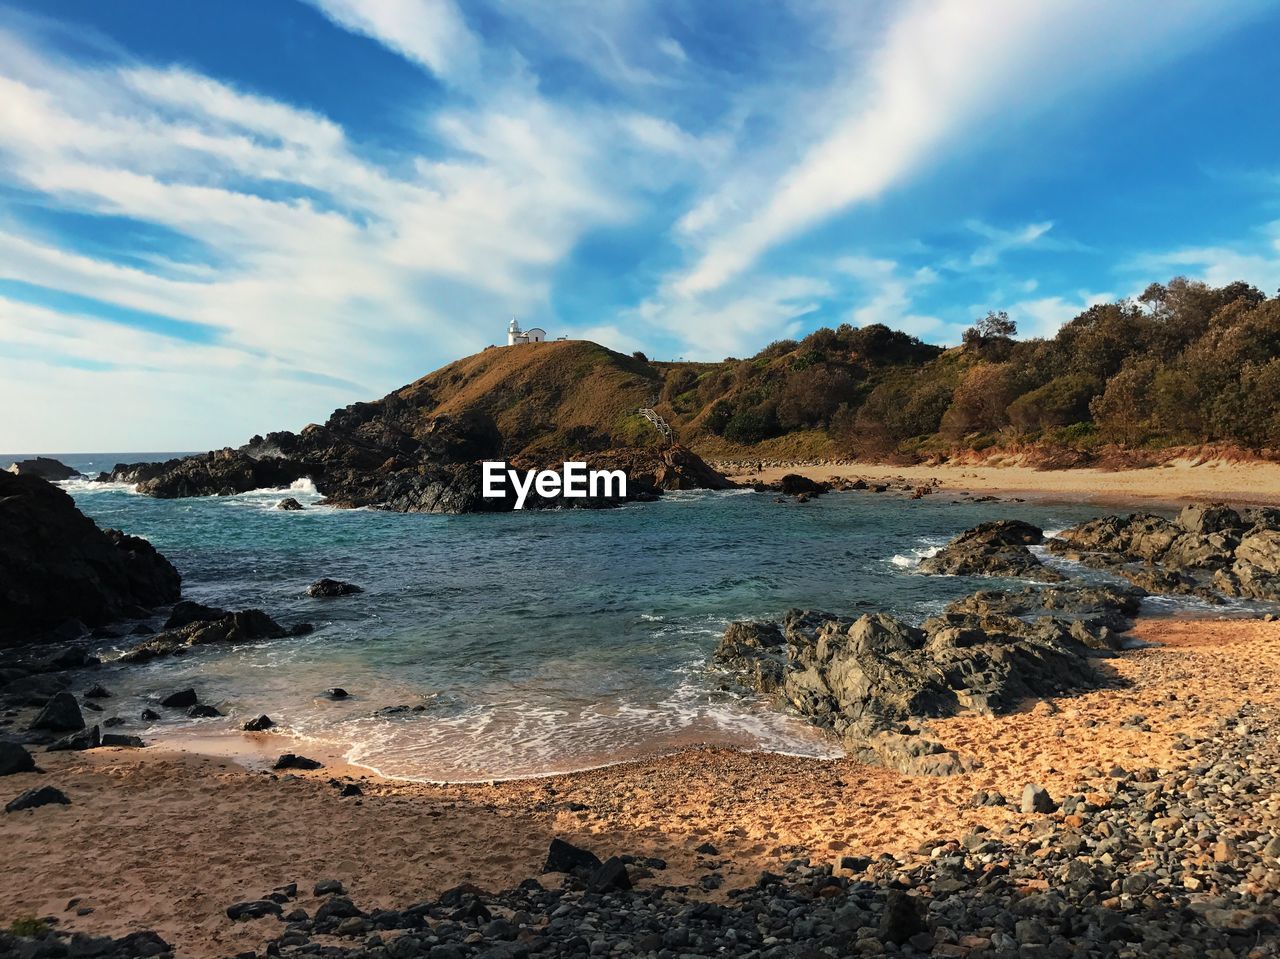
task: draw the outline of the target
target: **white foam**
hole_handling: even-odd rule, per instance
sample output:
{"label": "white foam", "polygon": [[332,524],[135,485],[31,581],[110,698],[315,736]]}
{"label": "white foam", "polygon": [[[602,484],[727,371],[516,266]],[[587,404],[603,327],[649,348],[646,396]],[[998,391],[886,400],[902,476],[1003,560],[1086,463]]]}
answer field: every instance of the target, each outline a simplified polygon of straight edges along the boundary
{"label": "white foam", "polygon": [[909,555],[896,554],[888,561],[899,568],[910,569],[917,567],[923,559],[929,558],[937,554],[941,550],[941,545],[926,545],[912,549]]}

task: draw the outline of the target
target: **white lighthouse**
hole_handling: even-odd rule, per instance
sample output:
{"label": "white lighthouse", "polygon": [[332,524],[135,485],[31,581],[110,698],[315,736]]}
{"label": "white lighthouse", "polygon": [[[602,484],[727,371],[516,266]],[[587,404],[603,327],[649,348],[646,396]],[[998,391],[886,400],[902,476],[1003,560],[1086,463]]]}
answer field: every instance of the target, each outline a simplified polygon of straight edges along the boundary
{"label": "white lighthouse", "polygon": [[546,338],[546,331],[541,328],[535,327],[526,331],[522,330],[516,318],[512,317],[508,329],[508,346],[527,343],[545,342]]}

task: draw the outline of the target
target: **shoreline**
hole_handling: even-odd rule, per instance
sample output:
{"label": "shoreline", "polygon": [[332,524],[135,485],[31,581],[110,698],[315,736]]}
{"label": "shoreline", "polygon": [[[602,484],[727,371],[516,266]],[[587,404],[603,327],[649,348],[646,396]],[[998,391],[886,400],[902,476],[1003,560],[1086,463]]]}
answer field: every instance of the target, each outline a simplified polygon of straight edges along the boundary
{"label": "shoreline", "polygon": [[1280,505],[1280,464],[1267,462],[1234,462],[1214,459],[1200,464],[1182,458],[1151,467],[1116,471],[1093,468],[1041,470],[1026,466],[952,464],[899,466],[871,463],[768,465],[760,472],[744,468],[727,474],[729,479],[740,484],[775,483],[791,472],[820,483],[835,478],[843,480],[863,479],[872,482],[898,481],[923,486],[934,484],[935,491],[1023,497],[1040,501],[1109,505],[1177,506],[1190,501],[1211,500],[1243,505]]}
{"label": "shoreline", "polygon": [[[930,723],[940,740],[978,758],[980,767],[951,777],[912,777],[845,758],[829,760],[691,747],[676,753],[565,775],[477,784],[430,785],[389,779],[338,766],[300,774],[255,772],[224,758],[149,749],[38,754],[46,773],[8,776],[7,791],[57,783],[74,804],[6,817],[6,830],[25,855],[0,877],[7,917],[56,915],[64,928],[118,934],[153,927],[198,959],[254,948],[276,927],[274,919],[232,924],[224,907],[285,883],[340,878],[358,899],[399,907],[466,881],[495,890],[537,875],[551,837],[560,836],[599,852],[659,856],[669,865],[651,881],[692,886],[693,894],[715,902],[797,856],[828,863],[836,853],[907,856],[924,840],[981,826],[996,830],[1021,821],[1014,806],[969,808],[975,791],[997,789],[1014,800],[1025,783],[1038,782],[1059,797],[1090,767],[1178,768],[1195,757],[1178,751],[1184,737],[1205,735],[1240,702],[1280,707],[1280,687],[1269,679],[1280,666],[1280,623],[1257,620],[1144,620],[1134,628],[1135,637],[1157,643],[1103,662],[1132,685],[1054,698],[1004,716],[958,716]],[[707,859],[694,848],[707,841],[717,848],[722,888],[697,892]],[[338,786],[359,784],[364,796],[341,798]],[[68,871],[66,855],[73,848],[83,868]],[[66,906],[72,900],[94,911],[82,917]]]}

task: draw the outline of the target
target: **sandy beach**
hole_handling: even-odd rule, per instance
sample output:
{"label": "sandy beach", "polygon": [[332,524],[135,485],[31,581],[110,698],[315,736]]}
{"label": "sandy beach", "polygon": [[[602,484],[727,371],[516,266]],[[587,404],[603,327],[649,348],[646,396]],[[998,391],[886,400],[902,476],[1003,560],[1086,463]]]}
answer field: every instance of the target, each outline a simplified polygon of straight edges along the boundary
{"label": "sandy beach", "polygon": [[[338,877],[357,901],[399,908],[466,881],[487,889],[507,888],[539,872],[550,838],[559,836],[599,852],[662,857],[669,867],[657,875],[665,885],[693,885],[714,859],[725,885],[705,896],[716,899],[799,856],[827,863],[837,852],[909,856],[926,838],[956,838],[978,823],[995,828],[1019,818],[1014,808],[966,808],[976,790],[996,790],[1015,798],[1032,781],[1060,796],[1091,767],[1178,769],[1193,761],[1177,749],[1180,737],[1202,734],[1242,702],[1269,709],[1280,702],[1280,622],[1148,619],[1139,623],[1133,635],[1156,645],[1121,654],[1104,665],[1130,688],[1108,688],[1042,703],[1003,717],[962,716],[932,723],[942,742],[979,761],[979,769],[955,777],[911,777],[856,763],[701,749],[554,778],[465,786],[433,786],[375,778],[356,768],[336,766],[297,775],[253,771],[227,759],[158,748],[39,754],[44,772],[6,777],[5,794],[53,782],[70,796],[73,805],[9,814],[3,820],[5,868],[0,873],[4,925],[21,916],[56,916],[60,927],[115,934],[154,928],[192,957],[213,957],[258,948],[279,925],[271,918],[233,924],[224,913],[226,906],[296,880],[306,908],[313,882]],[[261,754],[286,750],[287,739],[265,736]],[[357,781],[364,796],[341,798],[338,786]],[[709,841],[715,855],[695,851]]]}
{"label": "sandy beach", "polygon": [[1153,467],[1115,471],[1090,468],[1042,471],[1009,458],[1009,462],[989,461],[976,465],[957,463],[935,465],[897,466],[871,463],[767,466],[762,470],[738,468],[729,475],[736,483],[773,483],[793,472],[817,481],[863,479],[869,482],[903,482],[921,486],[935,484],[941,489],[976,494],[1110,504],[1180,505],[1190,500],[1214,500],[1240,504],[1280,504],[1280,463],[1177,459]]}

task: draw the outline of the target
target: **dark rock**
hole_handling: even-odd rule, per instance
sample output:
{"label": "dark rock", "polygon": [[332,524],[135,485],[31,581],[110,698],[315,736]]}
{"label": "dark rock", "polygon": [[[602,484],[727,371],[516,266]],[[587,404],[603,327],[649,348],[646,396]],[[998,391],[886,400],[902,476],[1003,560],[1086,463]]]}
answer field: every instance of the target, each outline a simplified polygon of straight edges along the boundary
{"label": "dark rock", "polygon": [[145,743],[139,736],[118,734],[104,733],[101,738],[101,745],[104,747],[127,748],[145,748]]}
{"label": "dark rock", "polygon": [[6,812],[14,812],[26,809],[32,809],[51,804],[69,805],[70,801],[64,793],[55,787],[46,785],[28,790],[22,793],[6,805]]}
{"label": "dark rock", "polygon": [[50,752],[59,751],[81,751],[96,748],[101,745],[101,732],[99,726],[95,725],[87,729],[83,729],[58,740],[46,748]]}
{"label": "dark rock", "polygon": [[325,694],[328,698],[338,700],[349,698],[350,694],[342,687],[331,687],[325,691]]}
{"label": "dark rock", "polygon": [[160,705],[167,708],[188,708],[198,703],[198,697],[194,688],[188,688],[171,694],[160,701]]}
{"label": "dark rock", "polygon": [[798,474],[785,474],[778,483],[778,490],[785,495],[797,496],[802,495],[812,496],[821,495],[829,488],[825,485]]}
{"label": "dark rock", "polygon": [[76,698],[71,693],[63,691],[56,694],[46,703],[33,722],[30,728],[34,730],[43,730],[61,732],[80,730],[86,726]]}
{"label": "dark rock", "polygon": [[321,598],[346,596],[363,592],[362,588],[353,584],[329,578],[323,578],[307,587],[306,591],[309,596]]}
{"label": "dark rock", "polygon": [[343,785],[339,792],[340,797],[355,797],[362,796],[363,792],[360,786],[354,783],[348,783]]}
{"label": "dark rock", "polygon": [[279,757],[272,768],[279,770],[288,770],[292,769],[303,770],[314,770],[323,768],[323,763],[298,755],[286,752]]}
{"label": "dark rock", "polygon": [[896,890],[890,890],[887,895],[879,928],[879,933],[882,938],[899,945],[903,944],[919,933],[927,931],[920,914],[916,899],[904,892]]}
{"label": "dark rock", "polygon": [[244,723],[243,730],[250,731],[264,731],[273,727],[277,724],[266,715],[264,714]]}
{"label": "dark rock", "polygon": [[186,715],[191,718],[210,718],[219,717],[224,714],[215,707],[211,705],[198,703],[188,708]]}
{"label": "dark rock", "polygon": [[311,631],[311,624],[303,624],[290,628],[283,627],[262,610],[250,609],[224,615],[220,618],[196,620],[174,629],[167,629],[125,652],[121,658],[127,662],[145,662],[155,658],[181,652],[192,646],[214,644],[228,644],[301,635]]}
{"label": "dark rock", "polygon": [[36,771],[37,767],[31,754],[19,744],[7,741],[0,740],[0,776]]}
{"label": "dark rock", "polygon": [[1038,528],[1017,520],[1000,520],[982,524],[956,537],[937,553],[921,562],[918,569],[923,573],[936,574],[1031,579],[1046,582],[1059,582],[1065,577],[1044,565],[1025,547],[1043,542],[1043,533]]}
{"label": "dark rock", "polygon": [[632,884],[625,863],[618,857],[614,856],[605,861],[600,867],[593,872],[588,882],[588,888],[594,892],[605,892],[632,889]]}
{"label": "dark rock", "polygon": [[141,720],[148,722],[154,722],[160,720],[161,718],[160,714],[149,708],[145,708],[140,715]]}
{"label": "dark rock", "polygon": [[602,865],[601,860],[592,852],[575,846],[558,838],[553,838],[550,844],[547,858],[542,869],[542,873],[571,873],[585,878],[595,873]]}
{"label": "dark rock", "polygon": [[183,600],[174,605],[163,627],[164,630],[172,630],[198,622],[209,622],[221,619],[230,614],[225,610],[205,605],[197,602]]}
{"label": "dark rock", "polygon": [[34,477],[51,482],[61,482],[81,475],[79,472],[52,458],[40,456],[34,458],[16,461],[7,468],[7,472],[17,476]]}
{"label": "dark rock", "polygon": [[1185,506],[1177,516],[1177,524],[1190,533],[1204,535],[1227,532],[1241,532],[1246,528],[1246,524],[1235,510],[1221,503],[1211,504],[1198,503]]}
{"label": "dark rock", "polygon": [[293,497],[287,497],[278,502],[275,508],[279,510],[288,511],[301,511],[306,508]]}
{"label": "dark rock", "polygon": [[277,903],[268,899],[261,899],[233,904],[226,909],[226,914],[232,921],[241,921],[261,918],[270,915],[279,917],[282,913],[282,907]]}
{"label": "dark rock", "polygon": [[334,879],[320,880],[313,886],[313,893],[316,897],[331,895],[342,895],[346,892],[344,885],[340,880]]}
{"label": "dark rock", "polygon": [[83,695],[85,699],[100,699],[111,698],[111,694],[106,688],[99,684],[95,684],[85,691]]}
{"label": "dark rock", "polygon": [[0,612],[0,646],[44,640],[47,634],[69,619],[99,627],[121,617],[127,609],[137,606],[149,608],[173,602],[179,595],[181,579],[176,571],[147,541],[112,530],[102,530],[77,509],[71,497],[64,491],[39,478],[2,472],[0,476]]}

